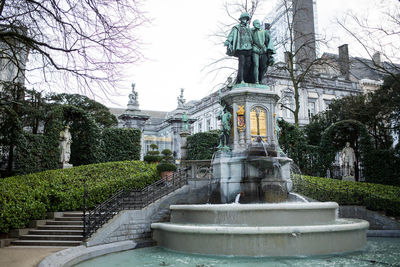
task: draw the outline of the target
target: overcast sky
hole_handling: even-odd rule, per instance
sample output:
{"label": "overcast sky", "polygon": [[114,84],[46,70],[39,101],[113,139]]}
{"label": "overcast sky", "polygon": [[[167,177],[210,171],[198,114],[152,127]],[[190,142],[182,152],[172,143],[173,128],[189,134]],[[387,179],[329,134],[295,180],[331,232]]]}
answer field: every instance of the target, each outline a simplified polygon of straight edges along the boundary
{"label": "overcast sky", "polygon": [[[155,110],[170,111],[177,107],[177,98],[180,93],[180,87],[185,89],[184,95],[187,100],[198,100],[207,95],[211,92],[217,90],[219,83],[223,83],[227,76],[222,74],[218,76],[207,74],[207,70],[202,70],[210,63],[224,54],[226,50],[222,44],[216,45],[210,40],[209,35],[215,31],[218,21],[223,21],[226,17],[223,7],[224,0],[147,0],[143,9],[147,12],[147,16],[152,19],[152,23],[146,27],[141,29],[140,34],[142,41],[146,43],[143,52],[148,59],[143,62],[126,70],[126,74],[129,78],[126,84],[126,90],[120,91],[118,96],[109,96],[113,99],[112,103],[106,100],[96,99],[110,107],[118,107],[125,108],[128,101],[128,95],[131,90],[130,84],[134,81],[139,96],[140,110]],[[334,39],[331,43],[331,48],[322,48],[320,52],[332,52],[337,53],[337,46],[348,42],[350,55],[357,55],[357,47],[352,45],[351,40],[345,37],[335,24],[335,19],[348,10],[353,10],[371,17],[377,16],[377,10],[384,5],[384,0],[317,0],[318,29],[320,33],[333,34],[341,39]],[[256,18],[263,19],[263,14],[267,14],[274,6],[275,0],[265,0]],[[386,2],[398,2],[397,0],[386,0]]]}

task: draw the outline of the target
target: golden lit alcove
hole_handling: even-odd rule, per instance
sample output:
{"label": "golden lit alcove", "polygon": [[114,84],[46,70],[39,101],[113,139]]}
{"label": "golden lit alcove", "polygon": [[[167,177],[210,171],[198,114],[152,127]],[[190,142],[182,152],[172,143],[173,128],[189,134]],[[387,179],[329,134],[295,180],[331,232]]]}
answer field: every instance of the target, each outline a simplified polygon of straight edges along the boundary
{"label": "golden lit alcove", "polygon": [[266,123],[266,110],[260,107],[254,107],[250,112],[250,122],[251,136],[254,141],[255,137],[260,136],[265,142],[267,138]]}

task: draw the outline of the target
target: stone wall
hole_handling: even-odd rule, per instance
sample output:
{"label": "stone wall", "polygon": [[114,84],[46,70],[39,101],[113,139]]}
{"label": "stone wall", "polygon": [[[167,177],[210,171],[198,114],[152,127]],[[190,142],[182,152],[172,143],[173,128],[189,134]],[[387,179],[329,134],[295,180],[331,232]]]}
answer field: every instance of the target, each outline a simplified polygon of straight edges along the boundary
{"label": "stone wall", "polygon": [[381,214],[379,212],[367,210],[365,207],[359,206],[339,206],[339,217],[346,218],[353,218],[362,219],[368,221],[370,224],[369,230],[400,230],[400,223],[393,218],[388,217]]}

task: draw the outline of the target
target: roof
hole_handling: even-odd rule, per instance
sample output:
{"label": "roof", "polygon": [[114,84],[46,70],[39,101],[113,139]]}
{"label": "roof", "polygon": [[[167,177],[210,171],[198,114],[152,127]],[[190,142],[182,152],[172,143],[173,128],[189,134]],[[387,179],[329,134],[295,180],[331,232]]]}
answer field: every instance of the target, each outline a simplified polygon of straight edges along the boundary
{"label": "roof", "polygon": [[[149,118],[155,119],[159,119],[163,120],[165,119],[168,112],[162,111],[146,110],[142,110],[137,114],[143,115],[147,115],[151,117]],[[123,114],[126,110],[125,108],[109,108],[110,112],[117,117],[118,117]]]}
{"label": "roof", "polygon": [[[377,81],[382,80],[385,75],[382,71],[377,70],[377,69],[374,65],[373,61],[370,59],[358,57],[349,57],[350,65],[350,74],[359,80],[364,79],[368,79]],[[384,61],[382,64],[382,68],[396,72],[394,68],[399,69],[400,65],[394,65],[388,62]],[[338,54],[328,53],[324,53],[321,58],[329,58],[335,61],[339,61],[339,57]]]}

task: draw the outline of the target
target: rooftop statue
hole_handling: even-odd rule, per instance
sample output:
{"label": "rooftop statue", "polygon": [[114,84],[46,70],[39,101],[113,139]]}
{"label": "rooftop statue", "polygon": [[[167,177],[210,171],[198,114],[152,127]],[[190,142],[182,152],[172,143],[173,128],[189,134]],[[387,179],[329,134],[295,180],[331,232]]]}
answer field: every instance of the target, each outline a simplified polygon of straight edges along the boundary
{"label": "rooftop statue", "polygon": [[183,95],[184,91],[183,87],[182,89],[181,87],[181,94],[177,97],[178,103],[178,108],[183,108],[184,106],[184,104],[186,100],[185,100]]}
{"label": "rooftop statue", "polygon": [[138,105],[138,92],[135,91],[135,83],[132,83],[131,88],[132,86],[132,91],[130,95],[129,93],[129,100],[128,104]]}

